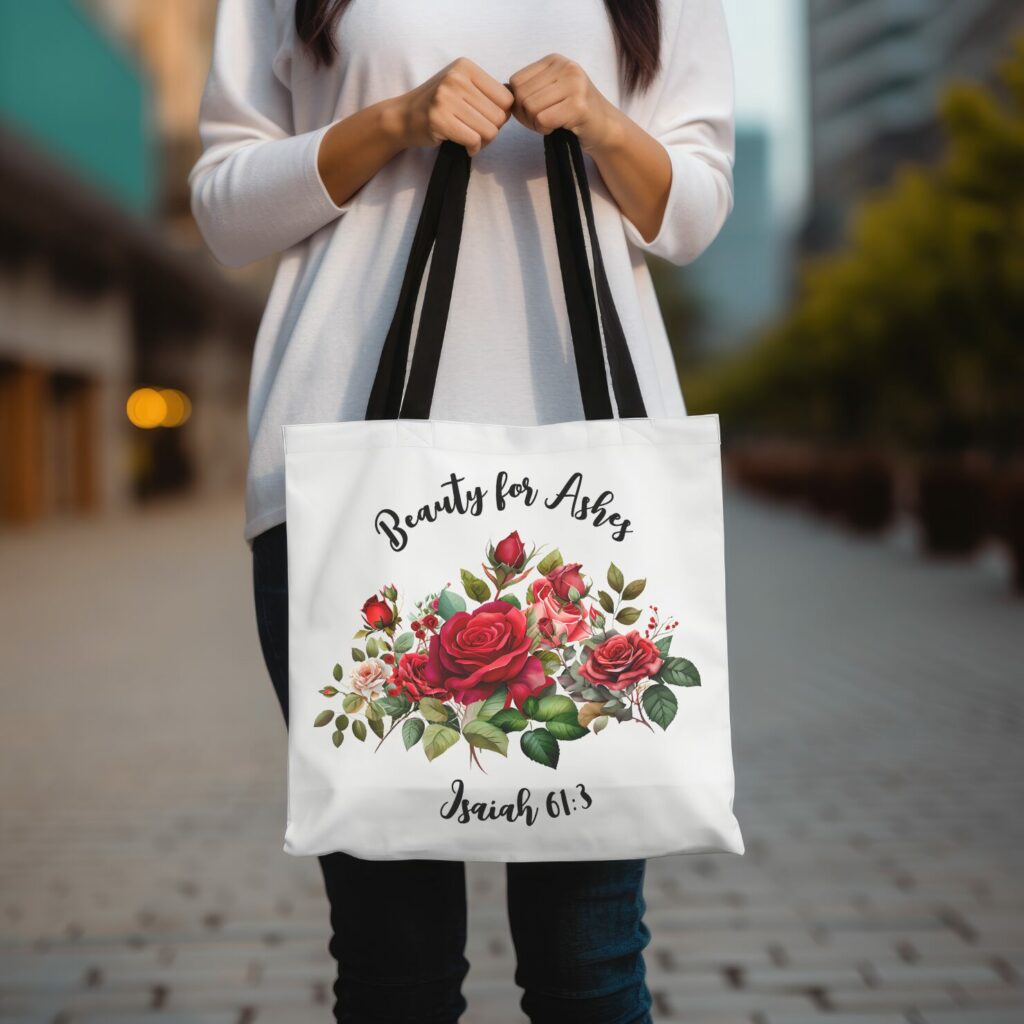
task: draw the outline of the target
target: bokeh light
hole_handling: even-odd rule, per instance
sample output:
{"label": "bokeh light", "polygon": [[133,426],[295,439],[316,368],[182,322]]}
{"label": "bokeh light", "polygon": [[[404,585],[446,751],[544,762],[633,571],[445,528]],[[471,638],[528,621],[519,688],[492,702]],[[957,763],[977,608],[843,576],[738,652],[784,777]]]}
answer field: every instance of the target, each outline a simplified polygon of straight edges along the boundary
{"label": "bokeh light", "polygon": [[187,422],[191,414],[191,402],[185,394],[177,389],[144,387],[135,390],[129,397],[126,404],[126,414],[133,425],[141,429],[153,429],[159,427],[177,428]]}

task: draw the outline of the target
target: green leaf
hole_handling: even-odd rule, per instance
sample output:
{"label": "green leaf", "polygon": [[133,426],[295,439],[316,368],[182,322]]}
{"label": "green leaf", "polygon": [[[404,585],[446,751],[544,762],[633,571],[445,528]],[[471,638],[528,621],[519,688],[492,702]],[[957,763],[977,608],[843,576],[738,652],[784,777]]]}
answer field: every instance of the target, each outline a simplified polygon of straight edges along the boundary
{"label": "green leaf", "polygon": [[539,721],[550,721],[560,716],[571,714],[576,720],[577,710],[575,702],[567,696],[560,694],[553,694],[543,698],[539,701],[537,711],[532,717]]}
{"label": "green leaf", "polygon": [[315,719],[314,724],[315,727],[321,727],[325,726],[333,720],[335,714],[333,710],[325,709],[318,714]]}
{"label": "green leaf", "polygon": [[362,706],[364,702],[364,698],[360,695],[356,693],[347,693],[343,699],[342,706],[344,711],[350,713],[357,712]]}
{"label": "green leaf", "polygon": [[621,593],[624,586],[624,578],[620,569],[612,562],[608,568],[607,579],[610,586],[616,593]]}
{"label": "green leaf", "polygon": [[536,655],[542,664],[545,676],[552,676],[558,673],[562,668],[562,663],[560,658],[553,651],[541,650]]}
{"label": "green leaf", "polygon": [[466,569],[460,569],[460,575],[465,592],[471,599],[479,603],[483,603],[489,600],[491,596],[490,588],[487,583]]}
{"label": "green leaf", "polygon": [[554,569],[563,564],[563,559],[560,550],[556,548],[550,552],[538,563],[537,570],[542,575],[546,575]]}
{"label": "green leaf", "polygon": [[497,688],[483,703],[483,705],[479,710],[476,717],[484,721],[490,720],[492,716],[504,708],[507,700],[507,688],[503,685]]}
{"label": "green leaf", "polygon": [[341,664],[335,664],[333,668],[332,674],[335,681],[341,681],[343,674],[343,670]]}
{"label": "green leaf", "polygon": [[522,711],[529,718],[535,717],[539,705],[539,701],[537,697],[530,695],[524,699]]}
{"label": "green leaf", "polygon": [[488,719],[489,723],[505,732],[525,730],[529,720],[514,706],[501,710]]}
{"label": "green leaf", "polygon": [[365,741],[367,732],[365,723],[361,719],[357,719],[352,722],[352,733],[357,740],[361,742]]}
{"label": "green leaf", "polygon": [[573,711],[547,721],[546,728],[556,739],[568,741],[575,740],[587,735],[588,729],[580,724],[577,717],[577,713]]}
{"label": "green leaf", "polygon": [[645,688],[642,694],[641,701],[644,709],[650,719],[664,729],[668,727],[676,715],[678,704],[677,699],[673,691],[661,683]]}
{"label": "green leaf", "polygon": [[514,594],[507,593],[502,595],[501,595],[499,599],[509,604],[518,609],[522,608],[521,602],[519,600]]}
{"label": "green leaf", "polygon": [[497,752],[507,757],[508,737],[502,730],[491,723],[478,718],[464,725],[462,735],[472,746]]}
{"label": "green leaf", "polygon": [[424,720],[414,717],[408,719],[403,723],[401,732],[404,745],[407,750],[418,743],[424,732],[425,726]]}
{"label": "green leaf", "polygon": [[459,732],[439,723],[431,723],[425,727],[422,741],[427,760],[431,761],[442,754],[459,740]]}
{"label": "green leaf", "polygon": [[349,724],[349,718],[347,714],[339,714],[336,719],[335,724],[336,730],[341,731],[345,730]]}
{"label": "green leaf", "polygon": [[421,714],[427,721],[437,723],[443,723],[447,721],[448,717],[448,709],[442,702],[435,698],[429,697],[422,697],[419,702],[419,710]]}
{"label": "green leaf", "polygon": [[520,740],[521,749],[528,758],[540,764],[553,769],[557,767],[559,756],[559,746],[558,741],[546,728],[528,730],[522,734]]}
{"label": "green leaf", "polygon": [[364,652],[358,648],[354,647],[351,650],[351,654],[354,661],[359,662],[364,661],[366,656]]}
{"label": "green leaf", "polygon": [[609,720],[608,716],[601,716],[593,721],[593,732],[596,734],[600,732],[607,727]]}
{"label": "green leaf", "polygon": [[366,653],[368,657],[373,658],[377,656],[379,648],[378,649],[378,644],[375,638],[371,636],[366,640]]}
{"label": "green leaf", "polygon": [[411,703],[407,698],[402,695],[386,696],[374,701],[374,705],[383,715],[395,717],[400,717],[408,712],[411,708]]}
{"label": "green leaf", "polygon": [[668,656],[672,640],[672,635],[667,635],[662,637],[655,642],[656,647],[663,658]]}
{"label": "green leaf", "polygon": [[413,633],[408,631],[400,634],[396,639],[394,645],[394,654],[402,654],[408,652],[414,645],[415,639]]}
{"label": "green leaf", "polygon": [[335,747],[337,748],[341,746],[344,739],[344,734],[341,730],[336,730],[332,735],[332,740]]}
{"label": "green leaf", "polygon": [[618,613],[615,618],[618,623],[625,625],[632,625],[639,619],[642,613],[640,609],[633,607],[623,607]]}
{"label": "green leaf", "polygon": [[610,614],[614,611],[615,605],[614,599],[604,590],[598,590],[598,596],[599,602],[604,611]]}
{"label": "green leaf", "polygon": [[446,620],[458,613],[466,610],[466,604],[464,599],[459,595],[445,588],[440,594],[438,600],[438,614],[441,618]]}
{"label": "green leaf", "polygon": [[701,686],[701,681],[700,675],[695,665],[687,659],[679,657],[667,657],[655,677],[662,682],[675,686]]}
{"label": "green leaf", "polygon": [[478,700],[466,706],[463,715],[463,723],[467,723],[477,718],[485,703],[485,700]]}
{"label": "green leaf", "polygon": [[630,582],[622,591],[622,596],[624,600],[633,600],[640,596],[646,586],[646,579],[638,579]]}
{"label": "green leaf", "polygon": [[372,719],[368,719],[368,725],[370,729],[379,739],[383,739],[384,735],[384,726],[382,718],[374,718]]}
{"label": "green leaf", "polygon": [[383,718],[383,714],[373,701],[366,705],[365,714],[368,722],[382,722]]}

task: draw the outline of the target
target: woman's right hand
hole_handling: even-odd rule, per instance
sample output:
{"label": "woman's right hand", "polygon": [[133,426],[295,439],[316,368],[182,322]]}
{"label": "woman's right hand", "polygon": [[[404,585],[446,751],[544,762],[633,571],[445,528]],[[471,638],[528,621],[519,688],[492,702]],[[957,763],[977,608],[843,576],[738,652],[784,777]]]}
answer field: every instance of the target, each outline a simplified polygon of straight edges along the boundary
{"label": "woman's right hand", "polygon": [[511,91],[467,58],[458,58],[420,86],[397,98],[397,109],[402,127],[402,139],[405,146],[435,146],[446,139],[463,145],[472,157],[496,137],[498,132],[510,117],[514,99]]}

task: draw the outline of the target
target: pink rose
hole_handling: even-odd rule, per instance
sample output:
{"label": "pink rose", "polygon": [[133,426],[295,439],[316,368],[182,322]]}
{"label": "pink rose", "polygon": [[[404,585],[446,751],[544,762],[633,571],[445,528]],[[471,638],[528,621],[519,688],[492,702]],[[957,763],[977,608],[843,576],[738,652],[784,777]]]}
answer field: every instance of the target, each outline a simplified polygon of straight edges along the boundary
{"label": "pink rose", "polygon": [[580,597],[586,592],[587,587],[580,572],[581,563],[569,563],[556,567],[545,576],[553,588],[556,595],[564,601],[571,600],[570,589],[575,589]]}
{"label": "pink rose", "polygon": [[443,701],[451,700],[452,695],[447,689],[434,687],[426,678],[425,671],[428,661],[427,653],[409,652],[401,658],[389,681],[388,692],[391,697],[403,693],[414,701],[427,696]]}
{"label": "pink rose", "polygon": [[350,680],[353,690],[369,700],[376,696],[383,690],[385,681],[388,673],[388,669],[384,662],[376,658],[369,658],[356,664],[351,673]]}
{"label": "pink rose", "polygon": [[431,687],[451,691],[456,700],[464,704],[487,698],[501,685],[507,685],[509,696],[520,708],[524,700],[547,685],[541,661],[530,653],[531,638],[527,635],[526,615],[510,604],[501,600],[485,603],[471,612],[458,612],[445,622],[438,633],[431,637],[427,664],[422,674]]}
{"label": "pink rose", "polygon": [[494,549],[494,556],[497,561],[510,569],[517,570],[521,568],[526,559],[526,549],[517,531],[513,531],[510,535],[501,541]]}
{"label": "pink rose", "polygon": [[629,686],[654,675],[659,671],[663,663],[660,653],[654,644],[634,630],[627,634],[610,637],[592,649],[587,660],[581,665],[578,673],[592,683],[613,690],[622,690]]}
{"label": "pink rose", "polygon": [[537,616],[536,624],[543,638],[552,646],[562,646],[590,637],[591,631],[586,616],[578,604],[561,602],[548,578],[535,580],[532,586],[533,601]]}

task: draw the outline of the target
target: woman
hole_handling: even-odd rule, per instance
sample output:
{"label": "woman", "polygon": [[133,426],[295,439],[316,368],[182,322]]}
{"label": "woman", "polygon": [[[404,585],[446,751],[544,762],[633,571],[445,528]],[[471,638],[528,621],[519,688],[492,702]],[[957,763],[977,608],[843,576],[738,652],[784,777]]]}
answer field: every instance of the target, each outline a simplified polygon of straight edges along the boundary
{"label": "woman", "polygon": [[[575,0],[469,4],[453,0],[220,0],[213,62],[199,122],[205,151],[190,175],[195,218],[214,255],[231,266],[282,253],[256,344],[251,375],[246,538],[252,543],[257,616],[264,657],[287,718],[287,593],[282,424],[362,418],[437,145],[446,138],[464,146],[474,158],[461,251],[433,408],[438,419],[533,424],[583,418],[551,224],[541,135],[564,126],[577,134],[588,158],[597,222],[608,275],[650,416],[684,416],[683,400],[643,255],[647,251],[682,265],[711,243],[732,208],[732,59],[719,0]],[[320,858],[331,908],[337,1021],[456,1022],[464,1009],[465,886],[463,864],[438,861],[368,862],[339,853]],[[535,1022],[614,1024],[649,1021],[650,996],[644,982],[643,861],[508,865],[508,905],[525,1013]]]}

